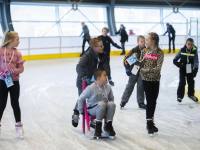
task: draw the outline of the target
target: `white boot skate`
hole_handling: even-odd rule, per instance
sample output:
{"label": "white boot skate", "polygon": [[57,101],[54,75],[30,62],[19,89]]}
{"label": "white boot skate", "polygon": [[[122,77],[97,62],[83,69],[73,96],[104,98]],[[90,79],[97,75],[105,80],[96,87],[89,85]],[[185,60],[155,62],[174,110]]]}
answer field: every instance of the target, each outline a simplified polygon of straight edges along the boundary
{"label": "white boot skate", "polygon": [[23,128],[23,124],[20,123],[22,122],[17,122],[15,125],[15,129],[20,138],[23,139],[24,132]]}

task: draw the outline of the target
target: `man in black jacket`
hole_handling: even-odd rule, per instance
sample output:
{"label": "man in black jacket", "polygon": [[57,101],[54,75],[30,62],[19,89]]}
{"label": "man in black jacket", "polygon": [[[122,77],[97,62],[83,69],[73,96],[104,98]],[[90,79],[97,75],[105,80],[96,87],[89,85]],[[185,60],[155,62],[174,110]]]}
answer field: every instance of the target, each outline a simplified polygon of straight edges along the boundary
{"label": "man in black jacket", "polygon": [[81,32],[80,37],[83,33],[84,34],[83,37],[82,51],[83,52],[79,55],[82,56],[83,56],[84,52],[85,44],[87,41],[89,45],[90,36],[89,31],[89,30],[87,26],[87,24],[86,26],[84,22],[81,23],[82,27],[82,34]]}
{"label": "man in black jacket", "polygon": [[175,43],[174,45],[175,39],[175,32],[176,32],[172,26],[172,24],[171,26],[168,22],[166,25],[167,27],[167,31],[162,35],[166,35],[164,34],[168,33],[169,41],[169,49],[168,53],[171,53],[171,40],[173,44],[173,53],[175,53]]}
{"label": "man in black jacket", "polygon": [[[91,78],[92,78],[93,71],[98,68],[104,69],[106,72],[107,76],[110,76],[109,67],[107,57],[105,53],[103,51],[104,48],[102,40],[99,38],[92,38],[90,41],[90,47],[91,47],[83,56],[78,63],[76,67],[77,75],[77,80],[76,85],[78,89],[78,94],[80,95],[82,92],[82,81],[85,80],[87,84],[88,85],[92,84]],[[75,128],[76,127],[78,126],[79,116],[79,111],[77,110],[78,104],[77,102],[74,109],[74,113],[72,117],[72,124]]]}

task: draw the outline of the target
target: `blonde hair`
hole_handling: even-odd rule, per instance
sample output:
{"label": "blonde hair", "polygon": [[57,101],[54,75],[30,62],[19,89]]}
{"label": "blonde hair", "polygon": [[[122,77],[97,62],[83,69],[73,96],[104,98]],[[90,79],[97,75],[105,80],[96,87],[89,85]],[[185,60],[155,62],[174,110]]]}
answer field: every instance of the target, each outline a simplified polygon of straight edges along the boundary
{"label": "blonde hair", "polygon": [[159,38],[158,34],[154,32],[149,32],[151,33],[147,33],[151,36],[151,40],[154,40],[155,42],[155,44],[158,48],[159,42]]}
{"label": "blonde hair", "polygon": [[107,27],[103,27],[102,30],[102,32],[104,28],[109,34],[109,28]]}
{"label": "blonde hair", "polygon": [[145,39],[145,37],[141,35],[139,35],[138,37],[137,35],[137,39],[138,43],[141,38]]}
{"label": "blonde hair", "polygon": [[2,42],[1,47],[6,47],[9,43],[14,41],[16,37],[17,34],[18,36],[18,33],[14,31],[12,31],[6,30],[4,33],[4,35],[2,39]]}
{"label": "blonde hair", "polygon": [[92,38],[89,42],[89,43],[92,49],[93,48],[96,46],[98,45],[96,44],[102,41],[101,38]]}

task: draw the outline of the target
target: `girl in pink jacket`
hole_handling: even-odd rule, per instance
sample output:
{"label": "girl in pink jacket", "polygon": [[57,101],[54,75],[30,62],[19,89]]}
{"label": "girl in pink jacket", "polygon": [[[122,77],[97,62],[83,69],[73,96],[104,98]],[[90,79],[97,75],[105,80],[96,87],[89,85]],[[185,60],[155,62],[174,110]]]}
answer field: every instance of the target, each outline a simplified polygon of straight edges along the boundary
{"label": "girl in pink jacket", "polygon": [[24,131],[23,130],[21,120],[21,113],[19,105],[20,86],[19,83],[19,74],[21,74],[24,70],[23,62],[24,64],[25,60],[22,59],[22,57],[21,52],[15,48],[19,45],[19,37],[17,33],[13,31],[10,31],[6,30],[4,34],[4,36],[2,40],[2,44],[0,48],[0,134],[1,132],[1,122],[2,116],[6,106],[8,94],[9,91],[10,95],[11,101],[11,106],[12,106],[15,118],[16,123],[15,126],[16,131],[21,139],[22,138],[23,138]]}

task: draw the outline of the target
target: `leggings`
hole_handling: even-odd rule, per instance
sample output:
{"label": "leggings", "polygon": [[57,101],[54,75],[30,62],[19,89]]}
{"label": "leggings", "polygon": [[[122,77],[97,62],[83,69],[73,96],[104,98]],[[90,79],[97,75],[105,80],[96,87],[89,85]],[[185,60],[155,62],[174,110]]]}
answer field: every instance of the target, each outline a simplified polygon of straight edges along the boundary
{"label": "leggings", "polygon": [[146,114],[146,119],[152,119],[154,116],[156,105],[157,98],[159,93],[159,81],[145,81],[143,80],[144,91],[145,91],[147,103]]}
{"label": "leggings", "polygon": [[0,121],[1,121],[3,113],[6,107],[8,96],[8,91],[10,94],[11,102],[11,106],[12,106],[15,118],[16,123],[21,121],[21,113],[19,105],[19,100],[20,88],[19,81],[13,81],[14,83],[14,85],[8,88],[6,86],[5,82],[2,80],[0,80]]}

